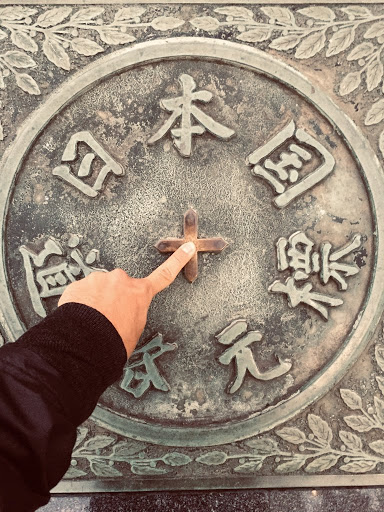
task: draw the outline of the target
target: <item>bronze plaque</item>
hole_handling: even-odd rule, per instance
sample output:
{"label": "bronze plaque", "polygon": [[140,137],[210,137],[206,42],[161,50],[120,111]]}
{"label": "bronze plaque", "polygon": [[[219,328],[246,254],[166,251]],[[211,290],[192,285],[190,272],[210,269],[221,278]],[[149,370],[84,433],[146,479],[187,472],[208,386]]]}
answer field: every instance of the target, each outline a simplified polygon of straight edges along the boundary
{"label": "bronze plaque", "polygon": [[353,485],[357,473],[359,485],[380,484],[384,452],[384,347],[382,339],[384,183],[381,162],[384,137],[380,123],[384,118],[382,47],[384,43],[384,11],[380,5],[287,5],[152,3],[147,5],[111,3],[59,6],[43,2],[16,2],[0,7],[0,84],[3,94],[0,212],[2,225],[0,277],[1,298],[0,317],[5,342],[10,342],[57,307],[58,298],[68,284],[93,272],[122,268],[135,278],[147,275],[185,241],[194,240],[199,251],[170,288],[158,295],[151,306],[146,329],[121,378],[104,393],[90,420],[80,427],[71,467],[56,492],[130,490]]}

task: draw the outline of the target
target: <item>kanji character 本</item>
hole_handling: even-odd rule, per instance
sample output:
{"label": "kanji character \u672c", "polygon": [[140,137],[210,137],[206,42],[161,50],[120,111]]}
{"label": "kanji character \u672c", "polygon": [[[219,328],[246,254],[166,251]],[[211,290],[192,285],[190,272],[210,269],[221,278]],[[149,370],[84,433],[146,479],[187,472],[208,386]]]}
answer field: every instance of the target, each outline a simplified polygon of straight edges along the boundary
{"label": "kanji character \u672c", "polygon": [[321,284],[326,285],[330,279],[334,279],[340,291],[346,291],[347,285],[346,278],[355,275],[359,272],[359,268],[352,264],[339,261],[344,257],[350,254],[361,246],[361,235],[355,234],[350,242],[332,253],[332,245],[328,242],[321,243],[319,251],[313,251],[314,243],[302,232],[298,231],[292,234],[288,239],[281,237],[276,243],[278,270],[282,272],[289,269],[293,272],[292,276],[287,278],[285,282],[276,281],[267,289],[272,292],[287,294],[290,307],[295,307],[301,303],[307,304],[318,311],[324,318],[328,320],[328,311],[327,306],[335,307],[343,304],[343,300],[313,291],[313,284],[307,283],[301,287],[296,287],[296,281],[303,281],[308,279],[311,274],[319,274]]}
{"label": "kanji character \u672c", "polygon": [[242,319],[234,321],[219,334],[216,337],[219,342],[225,345],[232,345],[219,358],[219,362],[225,365],[229,365],[234,358],[236,366],[236,375],[233,381],[229,383],[227,390],[230,394],[235,393],[241,386],[244,380],[247,370],[255,379],[266,381],[272,380],[286,374],[292,368],[292,363],[288,360],[283,360],[278,356],[276,356],[279,364],[273,368],[265,372],[260,372],[254,358],[253,352],[249,347],[252,343],[257,342],[262,340],[262,334],[258,331],[251,331],[247,332],[247,321]]}
{"label": "kanji character \u672c", "polygon": [[135,350],[130,359],[131,363],[125,368],[123,378],[120,387],[131,394],[137,399],[150,389],[151,383],[155,389],[166,392],[171,388],[168,383],[160,373],[155,363],[155,359],[167,352],[175,350],[178,346],[175,344],[163,343],[163,336],[159,332],[153,339],[144,346],[139,349]]}
{"label": "kanji character \u672c", "polygon": [[[207,130],[218,137],[224,140],[229,140],[235,133],[234,131],[217,122],[193,104],[197,101],[207,103],[212,100],[213,94],[207,90],[195,91],[196,84],[193,78],[187,74],[183,74],[178,78],[183,90],[182,96],[168,99],[162,99],[159,104],[163,109],[171,113],[170,117],[152,137],[148,140],[148,144],[153,144],[160,139],[170,130],[172,135],[174,144],[182,156],[187,157],[191,155],[193,135],[202,135]],[[180,117],[180,123],[178,128],[171,128]],[[193,124],[193,117],[197,120],[199,124]]]}
{"label": "kanji character \u672c", "polygon": [[[84,259],[82,252],[77,248],[81,241],[77,235],[72,235],[68,242],[68,247],[71,249],[70,254],[70,261],[68,261],[61,244],[54,239],[50,237],[44,242],[44,249],[37,253],[33,250],[25,246],[21,246],[19,249],[22,255],[26,276],[27,286],[30,296],[33,308],[39,316],[44,318],[46,314],[42,299],[51,297],[60,296],[64,291],[68,284],[74,281],[76,277],[85,277],[92,272],[97,271],[106,272],[106,270],[90,266],[98,260],[99,255],[99,251],[92,249]],[[56,260],[51,264],[51,258]]]}
{"label": "kanji character \u672c", "polygon": [[[102,188],[107,175],[111,172],[118,176],[124,175],[124,170],[122,166],[111,157],[93,136],[89,131],[82,131],[74,134],[70,139],[64,151],[62,158],[62,162],[73,162],[76,158],[78,154],[78,145],[81,141],[86,144],[91,148],[92,152],[88,152],[82,159],[76,176],[72,173],[69,165],[61,165],[54,168],[52,173],[75,187],[86,195],[93,198],[97,196]],[[104,163],[92,186],[82,180],[90,177],[91,174],[94,169],[93,163],[97,155]]]}
{"label": "kanji character \u672c", "polygon": [[[252,174],[266,180],[273,188],[277,195],[273,202],[278,208],[283,208],[296,198],[320,182],[333,171],[336,162],[330,152],[311,136],[301,129],[297,129],[293,119],[276,135],[263,146],[257,149],[247,157],[247,164],[253,166]],[[312,159],[312,154],[305,148],[313,148],[320,154],[322,162],[317,168],[300,177],[299,170],[303,169],[303,163],[308,162]],[[296,143],[292,142],[284,152],[280,148],[292,138],[296,139]],[[273,161],[271,157],[275,150],[277,160]]]}

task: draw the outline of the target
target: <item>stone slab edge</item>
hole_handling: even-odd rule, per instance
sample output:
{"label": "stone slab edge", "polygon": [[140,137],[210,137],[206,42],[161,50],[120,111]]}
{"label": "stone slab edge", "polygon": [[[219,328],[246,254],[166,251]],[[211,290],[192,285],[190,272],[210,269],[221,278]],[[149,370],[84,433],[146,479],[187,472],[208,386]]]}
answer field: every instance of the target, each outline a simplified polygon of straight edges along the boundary
{"label": "stone slab edge", "polygon": [[342,0],[314,0],[316,1],[302,0],[285,1],[263,0],[258,1],[250,0],[234,0],[230,1],[215,0],[211,0],[204,2],[193,0],[148,0],[144,1],[136,0],[127,1],[123,0],[111,0],[107,1],[101,0],[67,0],[63,2],[62,0],[15,0],[13,1],[2,1],[0,5],[61,5],[65,4],[88,5],[98,5],[102,4],[106,5],[123,4],[138,4],[142,5],[149,4],[182,4],[205,5],[218,4],[225,5],[244,4],[257,6],[267,4],[285,5],[283,4],[298,5],[304,4],[317,5],[329,4],[338,5],[356,4],[377,5],[384,4],[384,1],[367,0],[363,2],[360,0],[348,0],[347,2]]}

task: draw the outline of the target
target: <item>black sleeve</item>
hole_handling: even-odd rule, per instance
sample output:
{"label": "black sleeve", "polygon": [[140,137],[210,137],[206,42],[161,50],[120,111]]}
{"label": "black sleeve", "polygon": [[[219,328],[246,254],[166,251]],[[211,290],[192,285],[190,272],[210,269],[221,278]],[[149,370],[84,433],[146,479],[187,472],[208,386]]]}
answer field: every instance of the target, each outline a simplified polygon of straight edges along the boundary
{"label": "black sleeve", "polygon": [[75,303],[63,305],[37,325],[29,330],[17,342],[7,344],[0,348],[0,512],[32,511],[48,502],[50,489],[58,483],[68,468],[76,436],[76,427],[89,417],[105,389],[119,378],[127,359],[126,352],[120,336],[109,320],[93,308]]}

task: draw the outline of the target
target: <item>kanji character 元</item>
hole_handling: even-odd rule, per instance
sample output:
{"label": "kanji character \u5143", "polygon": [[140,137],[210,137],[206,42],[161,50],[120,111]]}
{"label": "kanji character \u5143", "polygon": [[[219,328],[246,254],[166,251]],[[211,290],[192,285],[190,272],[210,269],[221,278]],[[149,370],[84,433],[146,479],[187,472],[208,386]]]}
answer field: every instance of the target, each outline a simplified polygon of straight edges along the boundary
{"label": "kanji character \u5143", "polygon": [[130,359],[131,363],[125,368],[123,378],[120,387],[131,394],[136,398],[140,397],[149,389],[152,384],[155,389],[166,392],[171,388],[156,366],[155,361],[158,357],[167,352],[175,350],[178,346],[175,344],[163,343],[163,336],[159,333],[150,341],[144,346],[134,351]]}
{"label": "kanji character \u5143", "polygon": [[262,340],[262,334],[258,331],[251,331],[247,332],[247,324],[246,320],[235,320],[219,334],[216,337],[219,342],[225,345],[232,345],[219,358],[219,362],[225,365],[229,365],[232,360],[235,359],[236,369],[236,378],[228,385],[228,392],[231,394],[235,393],[241,386],[244,380],[247,370],[255,379],[266,381],[277,378],[285,374],[291,369],[292,365],[291,361],[283,360],[278,356],[276,356],[279,364],[273,368],[265,372],[260,372],[254,358],[253,352],[249,347],[252,343],[257,342]]}
{"label": "kanji character \u5143", "polygon": [[[163,109],[171,113],[171,115],[168,119],[154,135],[148,140],[148,144],[153,144],[160,139],[169,131],[171,131],[174,144],[182,156],[187,157],[191,155],[193,135],[202,135],[207,130],[221,139],[228,140],[234,135],[234,131],[217,122],[212,118],[203,112],[201,109],[194,105],[194,102],[198,101],[206,103],[210,102],[213,96],[211,92],[204,90],[195,92],[196,84],[194,80],[190,75],[183,74],[178,78],[183,90],[183,95],[175,98],[161,100],[160,104]],[[180,117],[180,123],[178,128],[171,128],[174,124]],[[197,120],[199,124],[193,124],[193,118]]]}
{"label": "kanji character \u5143", "polygon": [[[47,315],[41,299],[50,297],[61,296],[68,284],[74,281],[76,277],[80,276],[85,277],[92,272],[97,271],[106,272],[106,270],[89,266],[97,261],[99,252],[93,248],[85,258],[78,248],[80,241],[79,237],[72,235],[68,242],[68,247],[71,249],[69,262],[61,245],[57,241],[50,237],[44,242],[44,249],[37,253],[33,250],[25,246],[21,246],[19,249],[22,255],[26,276],[27,286],[30,296],[33,308],[39,316],[44,318]],[[49,264],[52,257],[63,260],[59,263]]]}
{"label": "kanji character \u5143", "polygon": [[[247,157],[247,164],[253,166],[252,174],[266,180],[273,188],[277,195],[273,202],[280,208],[287,206],[291,201],[311,188],[321,181],[334,170],[335,161],[330,152],[311,136],[301,129],[297,129],[293,120],[263,146],[257,149]],[[303,169],[303,163],[308,162],[312,159],[312,154],[305,148],[313,148],[321,155],[322,163],[314,170],[300,177],[299,171]],[[280,150],[292,137],[298,143],[292,142],[286,151]],[[275,161],[270,158],[276,150]]]}
{"label": "kanji character \u5143", "polygon": [[[75,187],[89,197],[96,197],[102,188],[107,175],[111,172],[117,176],[124,176],[124,170],[122,166],[112,158],[96,140],[90,132],[86,131],[82,131],[74,134],[70,139],[64,151],[62,158],[62,162],[73,162],[77,156],[78,145],[81,141],[86,144],[91,148],[92,152],[88,152],[83,158],[78,169],[77,176],[72,173],[69,165],[61,165],[54,168],[52,173]],[[93,167],[93,163],[97,155],[104,163],[103,167],[98,174],[92,186],[82,180],[90,177]]]}

